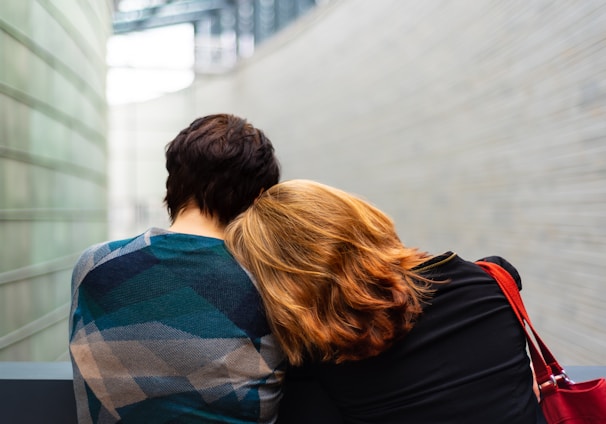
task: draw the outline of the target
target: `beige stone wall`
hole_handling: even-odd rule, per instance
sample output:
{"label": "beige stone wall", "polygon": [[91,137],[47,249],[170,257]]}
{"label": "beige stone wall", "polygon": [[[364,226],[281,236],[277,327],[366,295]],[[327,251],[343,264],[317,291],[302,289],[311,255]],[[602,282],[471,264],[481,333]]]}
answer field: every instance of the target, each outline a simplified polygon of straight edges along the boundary
{"label": "beige stone wall", "polygon": [[0,241],[0,360],[23,361],[48,361],[67,358],[67,317],[69,308],[71,268],[79,253],[88,245],[107,237],[107,163],[105,81],[105,44],[111,30],[111,1],[39,0],[0,1]]}
{"label": "beige stone wall", "polygon": [[[120,151],[112,162],[112,188],[113,235],[127,235],[151,225],[164,225],[165,215],[161,203],[164,192],[163,147],[176,133],[198,115],[222,111],[238,113],[264,129],[275,144],[283,165],[285,178],[312,178],[359,193],[394,216],[403,241],[437,253],[453,249],[468,260],[495,253],[509,259],[520,269],[525,285],[523,293],[532,317],[559,359],[566,364],[604,364],[606,353],[606,83],[606,9],[600,0],[575,2],[542,0],[521,1],[343,0],[328,3],[265,44],[253,58],[225,77],[199,77],[192,88],[158,100],[111,110],[112,146]],[[130,158],[122,155],[124,149],[130,149]]]}

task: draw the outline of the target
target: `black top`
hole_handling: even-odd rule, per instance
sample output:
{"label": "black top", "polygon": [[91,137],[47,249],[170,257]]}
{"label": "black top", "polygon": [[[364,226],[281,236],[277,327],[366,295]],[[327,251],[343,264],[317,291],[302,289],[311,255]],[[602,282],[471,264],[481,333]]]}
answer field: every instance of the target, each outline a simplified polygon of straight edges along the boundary
{"label": "black top", "polygon": [[[289,371],[279,422],[293,424],[298,422],[329,423],[409,423],[514,424],[537,423],[537,402],[532,389],[532,372],[527,354],[525,336],[514,314],[496,282],[477,265],[449,252],[428,261],[416,269],[423,275],[435,281],[450,281],[435,285],[436,290],[411,332],[387,351],[373,358],[341,364],[311,364]],[[520,277],[513,266],[500,257],[483,258],[499,264],[509,271],[521,288]],[[330,399],[322,398],[323,393],[327,393]]]}

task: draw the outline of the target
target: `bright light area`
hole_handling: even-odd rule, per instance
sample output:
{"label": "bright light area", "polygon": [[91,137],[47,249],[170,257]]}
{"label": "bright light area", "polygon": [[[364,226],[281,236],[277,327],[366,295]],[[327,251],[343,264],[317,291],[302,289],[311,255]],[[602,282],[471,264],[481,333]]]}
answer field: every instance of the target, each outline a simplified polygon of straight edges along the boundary
{"label": "bright light area", "polygon": [[119,104],[149,100],[188,87],[194,80],[194,32],[192,24],[183,24],[110,37],[107,47],[107,62],[108,66],[107,87],[107,100],[110,105]]}

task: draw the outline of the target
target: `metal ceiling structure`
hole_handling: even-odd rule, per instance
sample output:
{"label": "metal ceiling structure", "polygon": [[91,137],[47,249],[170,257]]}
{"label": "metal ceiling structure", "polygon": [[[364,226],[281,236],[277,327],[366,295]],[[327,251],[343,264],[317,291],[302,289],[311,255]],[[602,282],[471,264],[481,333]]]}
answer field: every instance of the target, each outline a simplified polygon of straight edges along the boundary
{"label": "metal ceiling structure", "polygon": [[[239,58],[247,55],[256,46],[320,3],[318,0],[114,0],[113,32],[117,35],[180,24],[191,23],[194,28],[196,48],[196,61],[201,68],[219,64],[232,63]],[[242,46],[248,46],[245,50]]]}
{"label": "metal ceiling structure", "polygon": [[186,23],[195,23],[199,21],[209,14],[216,13],[225,9],[233,8],[236,2],[232,0],[183,0],[179,1],[171,0],[166,0],[162,2],[143,2],[139,2],[140,8],[134,9],[120,10],[120,5],[129,3],[124,0],[116,0],[113,24],[113,30],[114,34],[121,34],[172,25]]}

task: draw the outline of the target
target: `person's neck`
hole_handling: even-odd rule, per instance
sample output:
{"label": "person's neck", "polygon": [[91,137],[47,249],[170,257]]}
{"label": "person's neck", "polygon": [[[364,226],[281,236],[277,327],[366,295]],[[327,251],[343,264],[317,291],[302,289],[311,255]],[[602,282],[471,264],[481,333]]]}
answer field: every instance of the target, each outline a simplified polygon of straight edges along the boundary
{"label": "person's neck", "polygon": [[169,228],[169,231],[180,233],[196,235],[221,239],[224,239],[224,227],[219,224],[217,220],[205,214],[197,208],[193,207],[186,207],[185,209],[181,210]]}

